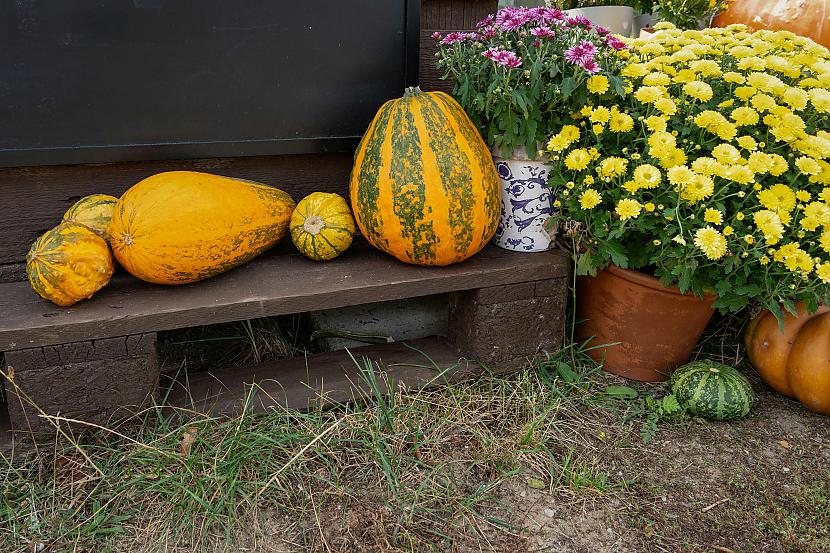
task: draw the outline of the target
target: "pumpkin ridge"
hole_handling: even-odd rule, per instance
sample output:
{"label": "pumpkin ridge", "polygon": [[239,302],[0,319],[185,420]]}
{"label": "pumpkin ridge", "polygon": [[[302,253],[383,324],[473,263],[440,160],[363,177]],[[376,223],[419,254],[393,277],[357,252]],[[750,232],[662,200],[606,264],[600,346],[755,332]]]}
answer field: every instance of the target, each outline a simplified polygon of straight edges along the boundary
{"label": "pumpkin ridge", "polygon": [[398,131],[390,138],[394,155],[391,160],[390,175],[393,182],[393,210],[401,226],[401,236],[407,243],[406,254],[411,260],[421,263],[432,263],[435,259],[438,239],[434,231],[432,221],[429,215],[424,181],[415,175],[423,175],[424,168],[419,134],[415,124],[414,115],[407,107],[405,101],[401,101],[401,107],[395,112],[395,127]]}

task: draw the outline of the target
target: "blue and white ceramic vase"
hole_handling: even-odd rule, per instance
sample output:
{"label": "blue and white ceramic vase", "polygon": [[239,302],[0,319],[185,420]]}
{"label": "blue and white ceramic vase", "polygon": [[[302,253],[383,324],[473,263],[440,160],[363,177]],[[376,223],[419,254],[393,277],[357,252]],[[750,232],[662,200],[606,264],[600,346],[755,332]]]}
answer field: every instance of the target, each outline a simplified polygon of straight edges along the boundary
{"label": "blue and white ceramic vase", "polygon": [[507,159],[499,157],[500,153],[495,147],[493,151],[494,160],[500,180],[501,209],[498,228],[494,238],[494,243],[504,249],[527,252],[538,252],[550,249],[552,238],[543,228],[543,224],[553,213],[553,206],[555,191],[550,188],[548,182],[548,167],[541,159],[530,160],[523,149],[513,150],[513,157]]}

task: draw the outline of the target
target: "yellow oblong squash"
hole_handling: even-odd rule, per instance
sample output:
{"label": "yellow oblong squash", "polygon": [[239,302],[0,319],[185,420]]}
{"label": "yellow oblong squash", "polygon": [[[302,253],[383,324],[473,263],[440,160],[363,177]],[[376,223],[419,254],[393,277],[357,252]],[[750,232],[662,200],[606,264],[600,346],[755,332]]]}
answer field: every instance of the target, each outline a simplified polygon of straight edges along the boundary
{"label": "yellow oblong squash", "polygon": [[219,274],[244,263],[270,248],[286,234],[295,203],[286,192],[255,182],[198,172],[176,171],[156,174],[141,181],[129,189],[119,200],[109,227],[111,245],[116,259],[135,277],[153,283],[174,285],[190,283]]}
{"label": "yellow oblong squash", "polygon": [[300,200],[292,215],[290,229],[293,242],[299,251],[308,258],[315,260],[330,260],[338,256],[351,245],[356,229],[355,221],[348,204],[344,198],[336,193],[315,192]]}
{"label": "yellow oblong squash", "polygon": [[27,276],[34,291],[43,298],[63,307],[67,307],[90,297],[108,283],[114,271],[114,267],[110,251],[104,239],[87,226],[71,222],[64,222],[47,232],[35,241],[27,256]]}

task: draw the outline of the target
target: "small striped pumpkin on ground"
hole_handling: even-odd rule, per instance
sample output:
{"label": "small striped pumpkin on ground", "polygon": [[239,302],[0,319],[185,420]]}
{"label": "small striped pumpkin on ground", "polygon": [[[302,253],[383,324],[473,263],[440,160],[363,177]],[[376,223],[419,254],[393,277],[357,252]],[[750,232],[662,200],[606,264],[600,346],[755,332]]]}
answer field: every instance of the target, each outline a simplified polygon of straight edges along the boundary
{"label": "small striped pumpkin on ground", "polygon": [[754,393],[748,380],[733,367],[712,361],[694,361],[680,367],[673,373],[669,383],[670,388],[680,404],[692,415],[719,420],[728,420],[742,417],[747,415],[755,399]]}
{"label": "small striped pumpkin on ground", "polygon": [[461,261],[480,251],[492,238],[496,230],[500,208],[498,175],[488,149],[474,125],[458,103],[447,94],[440,92],[424,92],[414,87],[407,89],[402,98],[388,101],[381,107],[358,146],[350,182],[350,193],[353,212],[362,233],[373,246],[405,262],[421,265],[445,265]]}
{"label": "small striped pumpkin on ground", "polygon": [[109,243],[109,236],[108,227],[113,215],[118,198],[109,195],[101,194],[94,194],[82,198],[70,207],[63,216],[63,221],[69,221],[87,226]]}

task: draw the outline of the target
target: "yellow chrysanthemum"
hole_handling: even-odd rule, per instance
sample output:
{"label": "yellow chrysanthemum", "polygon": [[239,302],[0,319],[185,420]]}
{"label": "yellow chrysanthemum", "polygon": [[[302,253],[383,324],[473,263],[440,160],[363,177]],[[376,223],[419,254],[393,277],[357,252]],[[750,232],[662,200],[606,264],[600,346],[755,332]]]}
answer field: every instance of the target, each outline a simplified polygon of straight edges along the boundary
{"label": "yellow chrysanthemum", "polygon": [[667,128],[668,119],[662,116],[653,115],[644,119],[644,123],[649,130],[653,132],[665,132]]}
{"label": "yellow chrysanthemum", "polygon": [[753,214],[753,220],[757,228],[763,233],[766,243],[770,245],[774,245],[778,243],[783,236],[784,232],[784,227],[778,215],[774,212],[770,210],[763,210]]}
{"label": "yellow chrysanthemum", "polygon": [[608,122],[611,115],[611,111],[607,108],[603,106],[600,106],[593,109],[589,117],[589,120],[594,123],[604,124]]}
{"label": "yellow chrysanthemum", "polygon": [[564,125],[558,134],[568,141],[573,142],[579,140],[580,136],[580,131],[578,127],[574,125]]}
{"label": "yellow chrysanthemum", "polygon": [[576,149],[569,152],[564,161],[567,168],[573,171],[580,171],[585,170],[591,161],[591,156],[585,149],[579,148],[581,149]]}
{"label": "yellow chrysanthemum", "polygon": [[747,106],[744,106],[733,109],[730,116],[735,122],[736,126],[748,126],[757,124],[760,119],[758,112],[752,108]]}
{"label": "yellow chrysanthemum", "polygon": [[704,213],[704,221],[712,224],[719,225],[723,223],[723,214],[720,210],[712,208],[707,208]]}
{"label": "yellow chrysanthemum", "polygon": [[701,81],[692,81],[683,85],[683,90],[686,95],[704,102],[710,100],[713,96],[713,91],[711,87],[708,83]]}
{"label": "yellow chrysanthemum", "polygon": [[821,173],[821,168],[819,164],[813,159],[809,157],[803,156],[796,159],[794,163],[801,173],[809,175],[817,175]]}
{"label": "yellow chrysanthemum", "polygon": [[830,263],[826,262],[819,265],[815,268],[816,275],[822,282],[826,283],[830,283]]}
{"label": "yellow chrysanthemum", "polygon": [[650,164],[642,164],[635,168],[633,175],[634,175],[634,179],[642,188],[651,189],[658,187],[662,180],[662,174],[658,167]]}
{"label": "yellow chrysanthemum", "polygon": [[706,226],[696,231],[694,239],[694,243],[704,254],[708,259],[713,260],[721,259],[727,253],[727,242],[725,237],[716,229],[710,226]]}
{"label": "yellow chrysanthemum", "polygon": [[632,130],[634,125],[634,119],[629,115],[612,109],[611,117],[609,121],[609,131],[616,133],[627,132]]}
{"label": "yellow chrysanthemum", "polygon": [[587,87],[589,92],[596,94],[603,94],[609,90],[609,82],[606,76],[602,75],[592,75],[587,81]]}
{"label": "yellow chrysanthemum", "polygon": [[619,201],[615,209],[615,211],[619,216],[621,220],[625,220],[638,217],[643,207],[638,201],[627,198]]}
{"label": "yellow chrysanthemum", "polygon": [[714,192],[714,182],[711,177],[704,175],[696,175],[693,181],[684,185],[680,197],[685,200],[694,203],[704,200],[712,196]]}
{"label": "yellow chrysanthemum", "polygon": [[736,139],[737,143],[744,149],[749,151],[753,151],[758,148],[758,144],[756,140],[750,136],[741,136]]}
{"label": "yellow chrysanthemum", "polygon": [[634,93],[634,97],[640,102],[648,104],[652,104],[665,95],[661,88],[652,86],[642,86]]}
{"label": "yellow chrysanthemum", "polygon": [[740,151],[730,144],[723,143],[716,146],[712,151],[712,156],[721,163],[733,165],[739,163],[742,159]]}
{"label": "yellow chrysanthemum", "polygon": [[612,178],[617,177],[625,173],[628,165],[628,160],[614,156],[610,156],[601,161],[597,170],[597,174],[601,177],[608,178]]}
{"label": "yellow chrysanthemum", "polygon": [[580,206],[584,209],[588,210],[592,209],[601,203],[601,194],[597,190],[593,189],[587,189],[580,195],[579,200]]}

